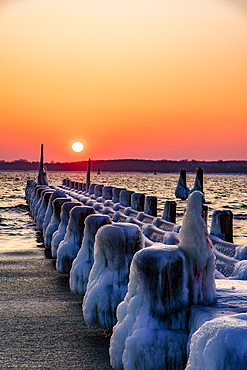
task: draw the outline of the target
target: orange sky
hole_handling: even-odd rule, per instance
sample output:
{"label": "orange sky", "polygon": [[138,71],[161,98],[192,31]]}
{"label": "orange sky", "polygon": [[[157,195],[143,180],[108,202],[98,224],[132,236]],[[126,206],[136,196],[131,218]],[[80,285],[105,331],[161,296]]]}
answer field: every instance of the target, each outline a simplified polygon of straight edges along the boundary
{"label": "orange sky", "polygon": [[[207,160],[228,159],[247,159],[246,139],[247,135],[247,8],[245,1],[201,0],[43,0],[3,0],[0,6],[0,159],[11,160],[22,158],[32,160],[39,160],[40,143],[45,144],[45,161],[74,161],[88,159],[140,158],[161,159],[203,159]],[[84,151],[80,154],[72,152],[71,146],[75,140],[84,143]]]}

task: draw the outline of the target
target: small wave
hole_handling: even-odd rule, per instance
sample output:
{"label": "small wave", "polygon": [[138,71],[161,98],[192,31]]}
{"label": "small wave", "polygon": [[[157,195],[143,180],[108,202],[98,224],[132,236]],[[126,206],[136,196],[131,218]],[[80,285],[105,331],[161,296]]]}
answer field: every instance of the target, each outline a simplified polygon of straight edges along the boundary
{"label": "small wave", "polygon": [[239,214],[240,215],[237,214],[236,216],[235,214],[233,218],[237,220],[247,220],[247,215],[243,215]]}
{"label": "small wave", "polygon": [[30,208],[28,208],[28,205],[24,204],[17,204],[19,205],[11,206],[5,206],[7,207],[2,206],[1,205],[0,210],[5,211],[26,211]]}

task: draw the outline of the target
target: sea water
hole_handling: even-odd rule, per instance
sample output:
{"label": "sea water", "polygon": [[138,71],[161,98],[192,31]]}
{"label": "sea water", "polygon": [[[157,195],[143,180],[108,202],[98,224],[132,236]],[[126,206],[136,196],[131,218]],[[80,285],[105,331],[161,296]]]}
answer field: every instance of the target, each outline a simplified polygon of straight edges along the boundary
{"label": "sea water", "polygon": [[[29,213],[25,198],[25,190],[27,179],[37,179],[38,172],[10,172],[0,171],[0,251],[42,247],[42,239],[39,233],[36,232],[35,225]],[[211,216],[214,210],[231,210],[234,216],[233,225],[234,243],[247,245],[247,175],[231,174],[204,174],[204,191],[206,203],[209,207],[209,230],[210,228]],[[177,204],[177,224],[181,224],[186,202],[175,198],[175,191],[179,177],[179,174],[128,173],[120,173],[104,172],[99,175],[96,173],[91,173],[91,183],[109,185],[124,188],[149,195],[157,196],[158,202],[158,215],[162,217],[165,201],[168,200],[176,200]],[[49,184],[57,185],[62,183],[63,178],[68,178],[75,181],[86,182],[86,172],[50,172],[48,175]],[[195,174],[187,174],[187,187],[193,188],[195,178]]]}

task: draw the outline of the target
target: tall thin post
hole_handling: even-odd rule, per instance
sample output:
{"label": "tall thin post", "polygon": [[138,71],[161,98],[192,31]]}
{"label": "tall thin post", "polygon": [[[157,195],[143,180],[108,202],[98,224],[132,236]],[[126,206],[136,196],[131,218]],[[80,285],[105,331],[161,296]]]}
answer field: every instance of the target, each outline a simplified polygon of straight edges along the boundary
{"label": "tall thin post", "polygon": [[44,164],[43,151],[43,144],[41,144],[41,149],[40,164],[38,178],[38,184],[41,185],[48,185],[48,182],[46,172],[44,168]]}
{"label": "tall thin post", "polygon": [[90,190],[89,189],[90,183],[90,168],[91,160],[89,157],[88,164],[87,172],[86,185],[86,191]]}

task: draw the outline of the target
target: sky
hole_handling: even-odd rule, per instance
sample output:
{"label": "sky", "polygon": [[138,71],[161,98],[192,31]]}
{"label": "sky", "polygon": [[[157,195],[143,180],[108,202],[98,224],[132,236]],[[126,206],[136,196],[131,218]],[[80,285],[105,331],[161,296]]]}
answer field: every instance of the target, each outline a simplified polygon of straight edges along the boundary
{"label": "sky", "polygon": [[[64,162],[91,159],[139,158],[144,159],[247,160],[246,140],[247,136],[247,0],[55,0],[0,0],[0,160],[10,161],[20,159],[38,161],[40,154],[40,144],[44,144],[45,162]],[[71,146],[76,141],[82,142],[85,149],[80,153],[73,152]]]}

